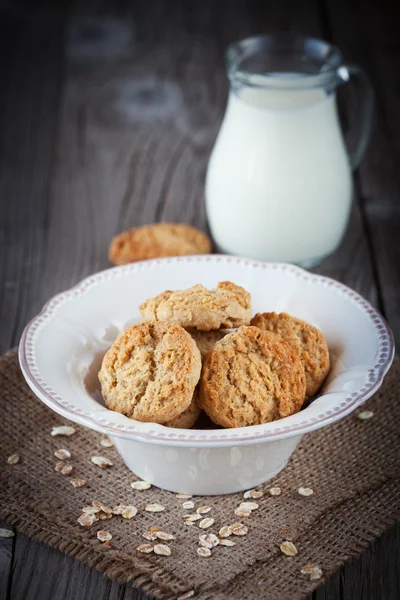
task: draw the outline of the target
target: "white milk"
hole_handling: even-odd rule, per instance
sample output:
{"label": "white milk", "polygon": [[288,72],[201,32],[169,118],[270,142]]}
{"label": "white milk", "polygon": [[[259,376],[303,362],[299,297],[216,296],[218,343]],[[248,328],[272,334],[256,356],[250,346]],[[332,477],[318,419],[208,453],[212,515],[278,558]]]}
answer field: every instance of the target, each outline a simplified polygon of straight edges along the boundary
{"label": "white milk", "polygon": [[332,252],[338,245],[344,232],[349,214],[352,191],[351,171],[339,124],[334,93],[328,96],[322,89],[287,91],[262,89],[247,87],[238,94],[231,90],[226,113],[209,164],[206,182],[206,205],[210,228],[221,251],[263,260],[293,262],[309,266]]}

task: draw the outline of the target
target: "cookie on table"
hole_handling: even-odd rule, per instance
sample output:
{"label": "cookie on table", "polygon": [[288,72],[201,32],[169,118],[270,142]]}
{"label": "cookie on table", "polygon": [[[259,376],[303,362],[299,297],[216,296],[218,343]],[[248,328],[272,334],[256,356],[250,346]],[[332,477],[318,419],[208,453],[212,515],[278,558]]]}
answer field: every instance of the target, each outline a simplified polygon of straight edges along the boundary
{"label": "cookie on table", "polygon": [[200,406],[215,423],[227,428],[251,426],[269,422],[298,412],[305,401],[306,383],[304,369],[298,353],[289,344],[276,334],[264,331],[256,327],[240,327],[237,331],[224,336],[207,355],[203,364],[200,387]]}
{"label": "cookie on table", "polygon": [[291,316],[286,313],[279,313],[272,312],[268,313],[256,314],[251,321],[251,324],[264,330],[276,333],[282,336],[292,347],[298,351],[302,360],[305,371],[306,379],[306,394],[307,398],[313,397],[317,392],[326,378],[330,368],[329,350],[325,339],[321,331],[315,327],[297,318]]}
{"label": "cookie on table", "polygon": [[108,409],[117,411],[135,420],[146,422],[166,423],[180,416],[191,404],[195,387],[199,380],[201,368],[201,358],[200,353],[191,335],[178,325],[162,322],[151,323],[145,322],[133,325],[119,336],[105,355],[99,374],[102,394]]}
{"label": "cookie on table", "polygon": [[191,402],[188,408],[179,415],[174,419],[163,424],[168,427],[175,428],[189,429],[194,425],[198,418],[201,412],[198,402],[199,395],[198,388],[196,388]]}
{"label": "cookie on table", "polygon": [[123,232],[112,239],[109,249],[109,261],[116,265],[122,265],[137,261],[162,257],[205,254],[211,253],[211,242],[207,235],[196,228],[185,224],[173,223],[158,223],[156,224],[146,225]]}
{"label": "cookie on table", "polygon": [[227,330],[220,330],[202,331],[195,329],[189,329],[188,331],[194,340],[200,352],[202,358],[204,358],[209,351],[213,349],[216,343],[230,332]]}
{"label": "cookie on table", "polygon": [[147,300],[139,307],[142,317],[146,320],[159,320],[172,322],[187,328],[195,328],[202,331],[216,330],[222,328],[233,328],[249,324],[251,317],[251,296],[245,289],[230,282],[220,282],[216,289],[210,290],[199,284],[185,290],[175,291],[166,291],[153,298]]}

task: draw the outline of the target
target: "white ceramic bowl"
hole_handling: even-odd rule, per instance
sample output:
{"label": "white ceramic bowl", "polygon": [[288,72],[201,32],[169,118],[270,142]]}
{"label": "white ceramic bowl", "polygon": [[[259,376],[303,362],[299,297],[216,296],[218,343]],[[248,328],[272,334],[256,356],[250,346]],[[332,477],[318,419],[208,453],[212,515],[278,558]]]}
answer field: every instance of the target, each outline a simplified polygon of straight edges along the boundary
{"label": "white ceramic bowl", "polygon": [[[26,327],[20,343],[20,364],[28,384],[39,398],[56,412],[71,420],[110,436],[129,468],[143,479],[165,489],[195,494],[223,494],[251,488],[271,478],[284,468],[303,434],[335,422],[355,409],[378,389],[393,360],[394,346],[392,335],[386,323],[373,307],[352,290],[334,281],[286,264],[264,263],[234,257],[213,255],[147,261],[107,270],[89,277],[73,288],[54,297]],[[121,331],[140,319],[138,304],[165,289],[183,289],[200,282],[211,289],[221,280],[229,280],[245,287],[252,295],[254,312],[284,311],[318,326],[326,337],[330,351],[332,366],[330,374],[319,396],[297,414],[268,424],[234,429],[192,430],[172,429],[157,424],[137,422],[106,408],[99,392],[97,374],[103,354]]]}

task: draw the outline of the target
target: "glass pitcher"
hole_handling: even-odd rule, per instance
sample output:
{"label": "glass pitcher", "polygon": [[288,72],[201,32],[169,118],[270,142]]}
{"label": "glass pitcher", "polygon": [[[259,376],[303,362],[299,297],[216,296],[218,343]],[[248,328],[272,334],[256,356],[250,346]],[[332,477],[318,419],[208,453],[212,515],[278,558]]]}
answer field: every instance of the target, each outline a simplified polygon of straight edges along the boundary
{"label": "glass pitcher", "polygon": [[[359,67],[345,64],[339,49],[321,40],[279,34],[249,38],[231,45],[226,52],[230,91],[226,112],[208,165],[205,194],[207,215],[212,234],[220,251],[262,260],[289,262],[309,267],[317,264],[336,249],[342,239],[350,213],[352,193],[352,170],[357,167],[363,155],[369,137],[372,114],[372,91],[366,76]],[[340,125],[336,103],[336,88],[354,78],[354,109],[345,143]]]}

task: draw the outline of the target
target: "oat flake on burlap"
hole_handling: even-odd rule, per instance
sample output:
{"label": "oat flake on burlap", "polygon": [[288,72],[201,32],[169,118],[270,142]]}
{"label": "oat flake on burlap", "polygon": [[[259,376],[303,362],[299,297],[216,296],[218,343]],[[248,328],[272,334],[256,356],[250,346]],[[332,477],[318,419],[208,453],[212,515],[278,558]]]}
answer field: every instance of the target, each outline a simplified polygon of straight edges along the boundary
{"label": "oat flake on burlap", "polygon": [[[320,584],[349,557],[356,555],[393,523],[400,508],[398,432],[400,428],[400,412],[398,408],[400,361],[396,361],[381,391],[364,407],[374,412],[374,418],[360,421],[354,413],[336,424],[305,436],[286,469],[269,483],[256,487],[265,494],[256,501],[260,507],[242,520],[233,513],[243,501],[243,492],[229,496],[192,498],[196,506],[211,505],[214,523],[203,532],[195,521],[189,526],[183,519],[182,499],[173,494],[153,487],[145,491],[133,490],[130,483],[135,479],[113,447],[101,449],[101,454],[113,462],[113,468],[101,469],[90,461],[91,457],[97,455],[102,435],[74,424],[77,433],[67,439],[73,458],[74,476],[86,480],[86,485],[74,488],[69,477],[63,477],[53,469],[57,460],[53,453],[60,447],[60,438],[49,435],[53,427],[68,423],[35,398],[21,376],[15,350],[0,358],[0,381],[2,393],[2,432],[0,450],[2,463],[0,489],[0,516],[24,533],[104,571],[109,576],[132,582],[160,599],[171,600],[194,589],[194,600],[299,600]],[[83,528],[77,521],[84,507],[92,505],[94,499],[110,506],[133,505],[138,509],[136,516],[129,520],[116,515]],[[235,546],[216,545],[208,559],[197,555],[199,537],[202,533],[218,535],[221,528],[241,520],[249,530],[246,536],[229,536]],[[144,543],[142,534],[154,527],[171,534],[176,539],[164,542],[172,550],[170,555],[137,552],[137,547]],[[300,570],[309,563],[317,564],[324,574],[321,580],[313,581]],[[291,558],[280,551],[280,546],[285,540],[293,542],[299,553]],[[99,542],[96,537],[99,530],[108,530],[112,536],[111,546]],[[22,461],[15,465],[7,465],[7,457],[18,451]],[[167,507],[163,512],[147,512],[144,506],[158,504]],[[315,491],[306,499],[297,492],[304,484]],[[272,496],[268,490],[272,487],[281,487],[282,495]]]}

